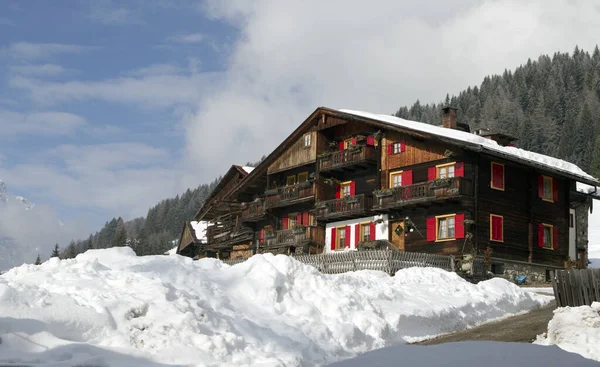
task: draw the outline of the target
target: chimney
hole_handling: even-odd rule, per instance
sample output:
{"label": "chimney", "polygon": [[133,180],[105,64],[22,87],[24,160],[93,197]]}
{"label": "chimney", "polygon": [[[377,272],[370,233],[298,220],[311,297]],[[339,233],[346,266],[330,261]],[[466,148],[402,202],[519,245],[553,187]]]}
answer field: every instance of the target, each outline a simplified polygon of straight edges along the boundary
{"label": "chimney", "polygon": [[445,128],[457,129],[457,108],[448,106],[442,109],[442,126]]}

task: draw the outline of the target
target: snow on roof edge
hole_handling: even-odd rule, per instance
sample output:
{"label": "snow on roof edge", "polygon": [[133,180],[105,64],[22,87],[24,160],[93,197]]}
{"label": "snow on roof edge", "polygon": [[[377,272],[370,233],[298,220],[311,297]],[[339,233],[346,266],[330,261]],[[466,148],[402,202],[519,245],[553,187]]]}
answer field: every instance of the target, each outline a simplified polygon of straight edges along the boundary
{"label": "snow on roof edge", "polygon": [[486,150],[498,153],[502,153],[513,158],[539,164],[589,181],[599,181],[584,171],[575,164],[556,158],[514,147],[506,147],[499,145],[496,141],[473,134],[458,130],[445,128],[420,122],[402,119],[391,115],[385,115],[353,110],[339,109],[340,112],[374,120],[402,127],[409,129],[464,142],[476,145]]}
{"label": "snow on roof edge", "polygon": [[248,174],[252,172],[256,167],[248,166],[242,166],[241,168]]}
{"label": "snow on roof edge", "polygon": [[197,240],[204,242],[207,242],[206,231],[208,226],[208,222],[206,221],[191,221],[190,224],[193,230]]}

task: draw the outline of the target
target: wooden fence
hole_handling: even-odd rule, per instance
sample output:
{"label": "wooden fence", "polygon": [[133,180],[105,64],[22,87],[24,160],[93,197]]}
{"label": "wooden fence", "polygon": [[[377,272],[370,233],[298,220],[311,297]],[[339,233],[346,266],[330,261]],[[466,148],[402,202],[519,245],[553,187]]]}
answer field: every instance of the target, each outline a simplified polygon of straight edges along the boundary
{"label": "wooden fence", "polygon": [[[329,253],[313,255],[301,255],[295,256],[295,259],[306,264],[313,266],[323,273],[328,274],[336,274],[360,270],[374,270],[383,271],[393,276],[398,270],[413,267],[431,267],[440,268],[449,271],[454,271],[454,256],[449,256],[408,252],[402,252],[395,250],[368,250],[366,251],[353,251]],[[225,263],[232,265],[240,263],[246,260],[238,258],[233,260],[224,260]]]}
{"label": "wooden fence", "polygon": [[600,269],[570,269],[566,270],[560,270],[551,272],[551,278],[555,297],[558,307],[563,307],[567,306],[574,307],[585,305],[591,305],[592,302],[600,302]]}

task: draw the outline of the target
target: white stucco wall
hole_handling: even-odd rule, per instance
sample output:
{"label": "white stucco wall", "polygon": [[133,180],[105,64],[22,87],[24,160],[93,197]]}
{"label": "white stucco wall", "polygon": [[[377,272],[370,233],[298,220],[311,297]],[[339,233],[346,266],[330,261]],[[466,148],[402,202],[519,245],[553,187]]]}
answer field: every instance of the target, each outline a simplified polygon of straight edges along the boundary
{"label": "white stucco wall", "polygon": [[375,236],[376,240],[388,240],[388,215],[376,215],[374,216],[364,217],[360,218],[335,222],[329,223],[326,225],[325,240],[325,252],[334,252],[331,248],[331,228],[345,226],[350,226],[350,249],[356,249],[355,236],[355,225],[366,222],[373,222],[379,219],[383,219],[383,223],[375,224]]}

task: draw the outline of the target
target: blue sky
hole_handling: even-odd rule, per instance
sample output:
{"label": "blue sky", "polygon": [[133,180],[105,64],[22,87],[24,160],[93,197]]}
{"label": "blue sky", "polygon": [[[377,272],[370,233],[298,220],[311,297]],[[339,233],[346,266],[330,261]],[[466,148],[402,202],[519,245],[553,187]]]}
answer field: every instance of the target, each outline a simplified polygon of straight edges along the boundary
{"label": "blue sky", "polygon": [[[600,33],[600,6],[589,1],[444,0],[426,2],[382,0],[372,2],[245,0],[168,1],[164,0],[26,2],[6,0],[0,3],[0,175],[13,195],[23,195],[36,203],[49,226],[37,230],[50,243],[88,234],[113,216],[134,217],[144,215],[157,201],[214,179],[231,165],[254,161],[270,151],[318,106],[390,113],[413,101],[436,102],[471,85],[479,84],[486,74],[501,73],[543,53],[571,52],[576,44],[591,52]],[[35,219],[18,217],[0,229],[5,231]],[[53,226],[59,219],[65,226]]]}

